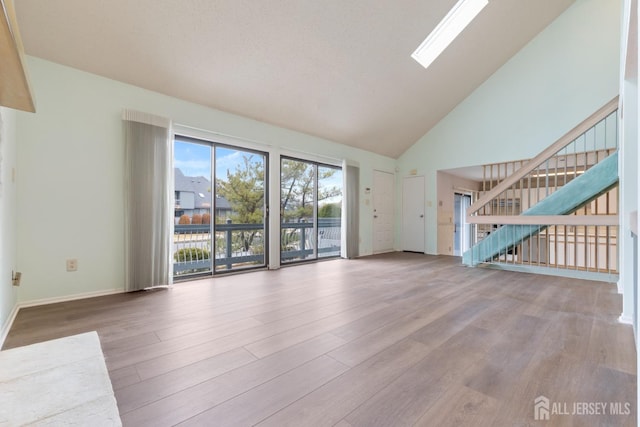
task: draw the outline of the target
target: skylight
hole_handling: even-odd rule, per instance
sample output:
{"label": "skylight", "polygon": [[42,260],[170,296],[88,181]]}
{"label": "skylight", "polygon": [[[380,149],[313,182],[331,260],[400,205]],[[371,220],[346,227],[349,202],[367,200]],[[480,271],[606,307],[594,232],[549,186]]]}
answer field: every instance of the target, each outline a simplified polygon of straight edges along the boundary
{"label": "skylight", "polygon": [[488,3],[488,0],[459,0],[443,19],[412,54],[411,56],[425,68],[429,66],[470,23]]}

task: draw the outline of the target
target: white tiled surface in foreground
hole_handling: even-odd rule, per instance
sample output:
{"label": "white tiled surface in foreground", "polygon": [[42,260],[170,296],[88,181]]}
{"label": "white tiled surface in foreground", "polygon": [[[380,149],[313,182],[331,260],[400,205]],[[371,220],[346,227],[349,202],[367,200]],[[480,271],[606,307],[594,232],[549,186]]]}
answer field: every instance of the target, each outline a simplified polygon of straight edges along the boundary
{"label": "white tiled surface in foreground", "polygon": [[97,333],[92,332],[8,350],[0,352],[0,426],[45,425],[53,426],[66,425],[120,426],[121,422]]}

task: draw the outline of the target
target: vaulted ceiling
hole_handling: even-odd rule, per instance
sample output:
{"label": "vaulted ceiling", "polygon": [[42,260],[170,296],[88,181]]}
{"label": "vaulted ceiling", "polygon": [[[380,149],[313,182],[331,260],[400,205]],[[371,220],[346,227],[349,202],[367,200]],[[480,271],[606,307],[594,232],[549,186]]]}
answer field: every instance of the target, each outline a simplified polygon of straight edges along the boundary
{"label": "vaulted ceiling", "polygon": [[493,0],[461,35],[428,69],[424,69],[409,56],[457,0],[233,0],[17,0],[15,5],[22,37],[27,54],[179,98],[392,157],[398,157],[569,6],[575,0]]}

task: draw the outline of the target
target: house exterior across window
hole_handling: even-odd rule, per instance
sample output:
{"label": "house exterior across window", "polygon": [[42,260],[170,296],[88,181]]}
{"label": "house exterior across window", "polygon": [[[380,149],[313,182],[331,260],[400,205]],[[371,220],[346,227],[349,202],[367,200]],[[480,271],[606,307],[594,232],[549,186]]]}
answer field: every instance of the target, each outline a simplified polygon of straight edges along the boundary
{"label": "house exterior across window", "polygon": [[[179,168],[174,168],[175,180],[175,223],[177,224],[182,216],[185,215],[191,218],[195,215],[211,214],[212,185],[208,179],[202,176],[185,176]],[[217,218],[225,219],[231,215],[232,210],[228,201],[223,197],[217,196],[215,200],[215,214]]]}

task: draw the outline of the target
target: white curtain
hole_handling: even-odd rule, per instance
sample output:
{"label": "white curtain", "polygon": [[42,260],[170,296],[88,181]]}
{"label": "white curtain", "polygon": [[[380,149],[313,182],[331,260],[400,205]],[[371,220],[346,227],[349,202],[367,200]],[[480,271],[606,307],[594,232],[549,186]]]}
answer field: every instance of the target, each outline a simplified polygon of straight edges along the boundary
{"label": "white curtain", "polygon": [[343,172],[343,187],[342,232],[341,256],[344,258],[356,258],[359,254],[359,167],[354,165],[350,165],[345,159],[342,166]]}
{"label": "white curtain", "polygon": [[173,233],[172,190],[173,171],[172,167],[173,147],[171,139],[171,123],[168,119],[130,110],[124,110],[123,117],[125,132],[125,240],[125,291],[134,291],[157,286],[172,285],[172,237]]}

